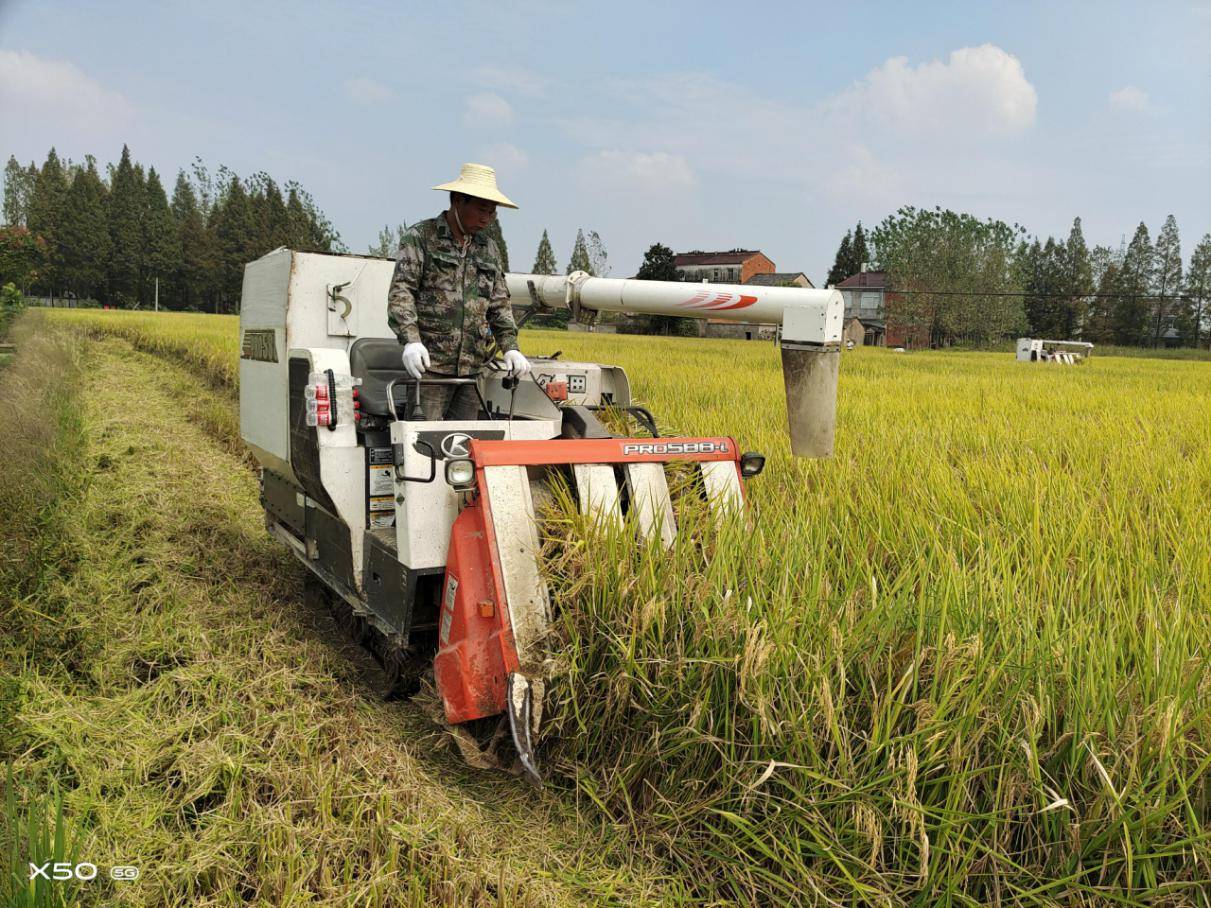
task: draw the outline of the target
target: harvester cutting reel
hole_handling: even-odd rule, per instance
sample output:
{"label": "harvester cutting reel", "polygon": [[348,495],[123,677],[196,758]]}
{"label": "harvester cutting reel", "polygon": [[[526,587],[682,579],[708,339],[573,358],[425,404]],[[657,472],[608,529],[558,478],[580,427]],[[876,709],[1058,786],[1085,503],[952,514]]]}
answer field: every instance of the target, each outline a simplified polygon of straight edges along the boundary
{"label": "harvester cutting reel", "polygon": [[760,473],[765,459],[756,454],[741,454],[732,438],[619,438],[600,432],[600,437],[529,440],[469,439],[467,457],[446,461],[446,480],[467,499],[453,525],[438,624],[438,649],[433,671],[447,721],[454,727],[505,713],[522,769],[536,784],[541,781],[534,747],[541,718],[552,616],[551,596],[538,559],[542,543],[534,501],[551,470],[570,472],[581,512],[607,529],[622,527],[624,510],[633,516],[640,533],[670,546],[677,528],[664,463],[688,460],[699,469],[707,499],[719,513],[744,507],[743,480]]}

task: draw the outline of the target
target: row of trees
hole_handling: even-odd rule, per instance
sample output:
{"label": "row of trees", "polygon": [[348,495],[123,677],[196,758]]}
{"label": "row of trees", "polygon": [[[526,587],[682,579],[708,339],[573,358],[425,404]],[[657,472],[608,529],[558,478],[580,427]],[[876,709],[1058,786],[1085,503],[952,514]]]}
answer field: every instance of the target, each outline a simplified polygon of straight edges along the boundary
{"label": "row of trees", "polygon": [[[565,274],[570,274],[576,271],[583,271],[593,276],[607,277],[612,267],[608,263],[608,255],[600,236],[596,231],[590,231],[587,235],[583,229],[578,229]],[[544,230],[536,252],[535,260],[530,273],[537,274],[558,274],[557,260],[547,230]]]}
{"label": "row of trees", "polygon": [[997,220],[980,220],[970,215],[941,209],[925,210],[909,206],[887,217],[870,234],[879,267],[889,272],[891,285],[898,292],[887,297],[886,319],[934,345],[956,336],[979,344],[1024,331],[1026,325],[1021,297],[1011,295],[1020,290],[1014,254],[1026,235],[1024,228]]}
{"label": "row of trees", "polygon": [[[591,230],[587,235],[583,229],[578,229],[565,273],[570,274],[576,271],[584,271],[592,276],[607,277],[612,267],[608,264],[608,254],[599,234]],[[530,273],[547,275],[558,274],[558,267],[556,258],[547,230],[543,230]],[[570,319],[570,312],[564,308],[548,314],[536,315],[530,322],[536,326],[565,329]]]}
{"label": "row of trees", "polygon": [[1164,345],[1201,346],[1208,338],[1208,302],[1211,298],[1211,234],[1205,235],[1195,248],[1188,269],[1183,268],[1179,229],[1173,215],[1168,216],[1153,244],[1146,224],[1140,222],[1129,244],[1115,250],[1102,245],[1087,250],[1077,218],[1067,240],[1035,240],[1020,256],[1027,322],[1035,336],[1081,337],[1095,342],[1158,347]]}
{"label": "row of trees", "polygon": [[853,231],[847,231],[839,246],[834,263],[829,272],[824,286],[835,286],[850,276],[859,272],[871,259],[866,234],[860,220]]}
{"label": "row of trees", "polygon": [[[1103,246],[1087,247],[1078,217],[1066,238],[1030,238],[1022,226],[946,210],[905,207],[884,219],[869,235],[873,264],[888,273],[892,292],[887,296],[885,319],[920,339],[935,345],[958,339],[982,344],[1017,334],[1141,346],[1201,346],[1211,340],[1211,234],[1202,237],[1184,270],[1178,224],[1170,214],[1153,244],[1146,224],[1140,223],[1130,243],[1116,250]],[[828,283],[835,284],[857,271],[867,258],[866,241],[860,225],[842,240]]]}
{"label": "row of trees", "polygon": [[11,156],[5,168],[4,227],[0,228],[0,284],[10,280],[29,295],[72,296],[117,306],[147,307],[159,291],[159,304],[165,308],[233,312],[238,308],[244,264],[279,246],[323,252],[345,251],[337,232],[303,187],[292,181],[280,186],[264,171],[244,180],[225,166],[213,174],[197,159],[188,174],[179,171],[170,201],[157,170],[135,162],[124,145],[119,162],[101,173],[92,155],[80,163],[61,160],[53,147],[42,166],[22,166]]}

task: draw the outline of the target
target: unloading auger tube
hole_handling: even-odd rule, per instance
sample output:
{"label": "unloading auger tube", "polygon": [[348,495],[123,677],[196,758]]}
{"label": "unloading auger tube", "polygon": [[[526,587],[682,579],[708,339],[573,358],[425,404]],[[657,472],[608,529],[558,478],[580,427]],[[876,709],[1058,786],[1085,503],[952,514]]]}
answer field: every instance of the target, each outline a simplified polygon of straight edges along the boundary
{"label": "unloading auger tube", "polygon": [[701,284],[592,277],[582,271],[567,276],[507,274],[507,283],[513,306],[570,309],[576,321],[591,322],[598,311],[711,319],[782,326],[780,342],[791,449],[794,456],[819,458],[833,455],[837,387],[844,305],[840,291],[786,287],[759,287],[748,285]]}

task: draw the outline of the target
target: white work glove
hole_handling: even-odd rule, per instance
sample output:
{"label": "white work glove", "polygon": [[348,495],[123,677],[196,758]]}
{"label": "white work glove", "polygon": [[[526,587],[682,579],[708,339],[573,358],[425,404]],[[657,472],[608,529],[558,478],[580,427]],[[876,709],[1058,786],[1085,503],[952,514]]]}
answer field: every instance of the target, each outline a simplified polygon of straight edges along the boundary
{"label": "white work glove", "polygon": [[510,375],[515,378],[519,378],[527,374],[530,370],[530,363],[520,351],[516,350],[510,350],[505,353],[504,360]]}
{"label": "white work glove", "polygon": [[430,366],[430,356],[424,344],[419,342],[412,342],[405,345],[402,356],[403,364],[407,372],[415,379],[419,380],[423,374]]}

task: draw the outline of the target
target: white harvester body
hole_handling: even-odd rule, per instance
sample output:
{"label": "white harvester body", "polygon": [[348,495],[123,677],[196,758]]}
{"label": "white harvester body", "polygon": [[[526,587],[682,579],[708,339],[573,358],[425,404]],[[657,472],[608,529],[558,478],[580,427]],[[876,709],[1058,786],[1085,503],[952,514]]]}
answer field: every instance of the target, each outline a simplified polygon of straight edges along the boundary
{"label": "white harvester body", "polygon": [[1018,339],[1016,347],[1016,359],[1020,362],[1045,362],[1066,365],[1080,364],[1092,354],[1093,344],[1089,342],[1077,341],[1061,341],[1022,337]]}
{"label": "white harvester body", "polygon": [[[401,347],[387,325],[386,300],[394,263],[379,258],[302,253],[280,248],[246,266],[241,309],[240,375],[241,434],[259,463],[267,527],[311,572],[404,688],[416,682],[419,660],[431,667],[450,724],[506,714],[522,764],[537,779],[531,740],[542,712],[544,647],[553,605],[538,561],[540,542],[536,498],[548,498],[551,481],[565,481],[584,515],[620,527],[629,513],[641,533],[671,545],[678,528],[663,464],[683,460],[695,464],[701,492],[719,515],[744,505],[743,480],[760,472],[764,457],[740,453],[733,438],[660,438],[652,414],[633,404],[628,376],[617,366],[534,357],[530,376],[517,383],[495,366],[476,378],[444,379],[474,386],[481,403],[478,419],[428,422],[418,410],[420,386],[403,371]],[[601,310],[779,323],[793,451],[809,457],[832,454],[842,303],[837,291],[610,280],[575,274],[567,277],[507,275],[513,304],[541,309],[567,305],[581,321]],[[606,408],[629,414],[648,432],[641,438],[614,437],[595,414]]]}

